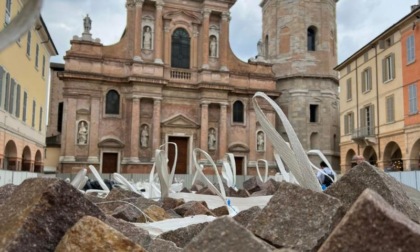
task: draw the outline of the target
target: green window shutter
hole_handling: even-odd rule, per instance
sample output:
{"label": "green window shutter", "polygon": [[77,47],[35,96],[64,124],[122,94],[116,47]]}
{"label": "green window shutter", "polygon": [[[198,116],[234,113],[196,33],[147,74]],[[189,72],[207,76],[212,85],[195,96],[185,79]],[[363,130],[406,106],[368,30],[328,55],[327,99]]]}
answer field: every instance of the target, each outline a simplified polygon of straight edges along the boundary
{"label": "green window shutter", "polygon": [[382,60],[382,73],[383,83],[385,83],[387,79],[386,68],[386,58]]}
{"label": "green window shutter", "polygon": [[18,83],[17,85],[16,92],[16,106],[15,115],[18,119],[20,116],[20,99],[21,91],[21,87]]}
{"label": "green window shutter", "polygon": [[8,73],[6,73],[5,94],[4,98],[5,96],[4,108],[7,112],[8,111],[9,105],[10,93],[9,95],[10,89],[10,74]]}
{"label": "green window shutter", "polygon": [[390,55],[391,59],[391,67],[390,72],[393,80],[394,78],[395,80],[395,55],[393,54]]}
{"label": "green window shutter", "polygon": [[5,73],[4,69],[0,66],[0,108],[4,107],[3,106],[3,88],[5,80]]}

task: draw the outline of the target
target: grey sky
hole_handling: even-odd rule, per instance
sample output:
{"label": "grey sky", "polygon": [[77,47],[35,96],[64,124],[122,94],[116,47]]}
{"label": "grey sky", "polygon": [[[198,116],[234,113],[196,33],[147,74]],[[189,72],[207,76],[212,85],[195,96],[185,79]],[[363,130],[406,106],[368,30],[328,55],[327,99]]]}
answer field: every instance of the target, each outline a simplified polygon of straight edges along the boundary
{"label": "grey sky", "polygon": [[[74,35],[81,35],[83,28],[83,18],[88,13],[92,20],[92,33],[94,38],[100,38],[104,45],[116,43],[121,36],[126,23],[125,0],[44,0],[42,15],[60,55],[51,60],[55,62],[63,62],[62,58],[70,47],[69,42]],[[411,5],[417,4],[419,0],[340,0],[337,5],[338,48],[339,64],[387,28],[409,13]],[[261,25],[262,27],[260,0],[238,0],[231,10],[230,37],[230,44],[237,57],[245,61],[249,58],[255,56],[257,52],[256,44],[261,36]]]}

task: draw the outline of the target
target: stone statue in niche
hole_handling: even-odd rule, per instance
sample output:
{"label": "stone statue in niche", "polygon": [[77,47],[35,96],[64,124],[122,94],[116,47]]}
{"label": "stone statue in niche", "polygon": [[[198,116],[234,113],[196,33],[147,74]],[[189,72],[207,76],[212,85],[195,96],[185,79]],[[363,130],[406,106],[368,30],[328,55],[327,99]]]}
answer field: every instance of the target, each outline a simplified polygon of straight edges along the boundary
{"label": "stone statue in niche", "polygon": [[217,57],[217,41],[216,37],[212,36],[210,40],[210,57]]}
{"label": "stone statue in niche", "polygon": [[143,38],[143,49],[148,49],[149,51],[152,47],[152,34],[150,26],[146,26],[144,27]]}
{"label": "stone statue in niche", "polygon": [[84,24],[84,33],[85,33],[89,34],[91,29],[91,26],[92,22],[89,16],[88,17],[88,13],[84,19],[83,18]]}
{"label": "stone statue in niche", "polygon": [[208,138],[208,149],[211,150],[215,150],[216,148],[216,136],[215,129],[212,128],[210,131]]}
{"label": "stone statue in niche", "polygon": [[257,57],[261,57],[265,56],[263,54],[264,47],[264,44],[261,39],[260,39],[257,44],[257,47],[258,53]]}
{"label": "stone statue in niche", "polygon": [[87,123],[85,121],[81,121],[80,123],[79,121],[78,130],[77,143],[80,145],[84,145],[88,143],[88,132]]}
{"label": "stone statue in niche", "polygon": [[148,147],[148,143],[149,135],[148,126],[146,125],[144,125],[143,129],[141,131],[141,147],[145,147],[144,148]]}
{"label": "stone statue in niche", "polygon": [[264,151],[265,147],[264,133],[261,130],[257,135],[257,151]]}

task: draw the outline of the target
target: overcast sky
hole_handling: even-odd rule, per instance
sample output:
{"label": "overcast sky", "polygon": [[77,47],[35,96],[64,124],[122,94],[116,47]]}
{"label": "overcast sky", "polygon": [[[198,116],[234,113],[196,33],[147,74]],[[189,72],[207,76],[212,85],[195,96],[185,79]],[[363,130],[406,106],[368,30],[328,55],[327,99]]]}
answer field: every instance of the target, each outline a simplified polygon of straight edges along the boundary
{"label": "overcast sky", "polygon": [[[74,35],[80,36],[83,30],[83,19],[88,13],[92,20],[92,33],[94,38],[100,38],[104,46],[116,43],[122,35],[126,22],[125,0],[44,0],[42,15],[60,55],[52,58],[52,62],[63,62],[63,57],[70,46],[69,42]],[[339,62],[340,63],[404,16],[410,12],[410,6],[416,4],[419,0],[340,0],[337,5],[338,50]],[[230,35],[230,41],[231,47],[237,57],[245,61],[257,54],[257,42],[261,36],[262,27],[260,0],[238,0],[231,10]]]}

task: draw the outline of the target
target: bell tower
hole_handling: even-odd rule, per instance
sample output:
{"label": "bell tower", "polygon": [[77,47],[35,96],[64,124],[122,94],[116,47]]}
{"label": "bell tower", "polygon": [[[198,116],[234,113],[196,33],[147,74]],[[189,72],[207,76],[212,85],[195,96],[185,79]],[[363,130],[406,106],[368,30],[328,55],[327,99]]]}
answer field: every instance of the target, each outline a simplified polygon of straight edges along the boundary
{"label": "bell tower", "polygon": [[[324,153],[335,169],[339,169],[339,112],[338,83],[337,74],[333,69],[337,64],[336,13],[336,0],[263,0],[260,5],[262,9],[263,24],[261,41],[263,45],[262,55],[265,61],[273,64],[273,71],[276,77],[277,88],[282,94],[278,101],[278,103],[287,116],[295,130],[305,150],[318,149]],[[279,132],[285,137],[285,132],[281,125],[277,125]]]}

